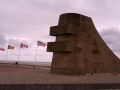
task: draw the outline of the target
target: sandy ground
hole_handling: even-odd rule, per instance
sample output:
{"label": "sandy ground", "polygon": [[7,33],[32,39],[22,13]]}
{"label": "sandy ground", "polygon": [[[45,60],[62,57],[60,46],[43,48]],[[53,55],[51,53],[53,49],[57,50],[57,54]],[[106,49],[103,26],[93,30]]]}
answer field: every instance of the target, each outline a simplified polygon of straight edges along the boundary
{"label": "sandy ground", "polygon": [[0,65],[0,84],[79,84],[83,83],[81,84],[88,83],[120,83],[120,74],[116,75],[109,74],[107,75],[85,75],[79,76],[81,75],[76,76],[60,75],[52,74],[48,73],[50,72],[50,68],[38,67],[40,68],[36,69],[29,67],[21,67],[5,65]]}

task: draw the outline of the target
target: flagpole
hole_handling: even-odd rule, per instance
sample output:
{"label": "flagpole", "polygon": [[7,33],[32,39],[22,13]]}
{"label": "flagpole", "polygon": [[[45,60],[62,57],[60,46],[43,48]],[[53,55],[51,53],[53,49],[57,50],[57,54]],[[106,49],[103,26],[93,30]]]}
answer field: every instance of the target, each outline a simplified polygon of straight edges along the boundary
{"label": "flagpole", "polygon": [[[19,50],[18,61],[19,62],[20,51],[21,49],[20,47]],[[17,65],[18,67],[18,62]]]}
{"label": "flagpole", "polygon": [[7,47],[6,59],[5,66],[7,63],[7,59],[8,49]]}
{"label": "flagpole", "polygon": [[37,51],[38,45],[36,48],[36,53],[35,58],[34,67],[35,69],[36,61]]}

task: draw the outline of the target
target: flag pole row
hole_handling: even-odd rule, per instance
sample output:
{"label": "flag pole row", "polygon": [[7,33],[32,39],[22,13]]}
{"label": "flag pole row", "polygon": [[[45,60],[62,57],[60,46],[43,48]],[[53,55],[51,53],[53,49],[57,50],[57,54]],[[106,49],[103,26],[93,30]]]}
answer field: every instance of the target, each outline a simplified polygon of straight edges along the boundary
{"label": "flag pole row", "polygon": [[[37,50],[38,46],[42,46],[45,47],[46,45],[47,44],[40,41],[37,41],[37,45],[36,49],[35,60],[34,67],[35,69],[36,62]],[[21,48],[28,48],[28,45],[21,43],[20,45],[18,57],[18,63],[19,61],[19,60]],[[7,62],[8,50],[8,49],[13,50],[14,48],[14,46],[8,45],[7,51],[6,54],[6,59],[5,66]],[[0,46],[0,51],[5,51],[5,49],[1,47]],[[18,64],[17,65],[18,67]]]}

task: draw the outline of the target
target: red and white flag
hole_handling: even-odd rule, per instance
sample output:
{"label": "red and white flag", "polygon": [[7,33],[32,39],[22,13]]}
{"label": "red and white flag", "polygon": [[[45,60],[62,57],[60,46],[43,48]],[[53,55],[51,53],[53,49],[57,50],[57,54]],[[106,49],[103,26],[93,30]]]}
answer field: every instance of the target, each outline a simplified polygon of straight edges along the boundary
{"label": "red and white flag", "polygon": [[20,48],[28,48],[28,45],[21,43],[20,46]]}
{"label": "red and white flag", "polygon": [[6,50],[4,48],[0,47],[0,50],[2,51]]}

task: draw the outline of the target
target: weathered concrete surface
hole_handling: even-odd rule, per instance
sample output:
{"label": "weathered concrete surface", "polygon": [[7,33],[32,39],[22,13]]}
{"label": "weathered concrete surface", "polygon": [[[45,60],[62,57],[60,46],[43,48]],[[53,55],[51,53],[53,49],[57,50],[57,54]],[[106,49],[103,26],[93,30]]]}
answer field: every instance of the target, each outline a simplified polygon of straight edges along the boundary
{"label": "weathered concrete surface", "polygon": [[53,57],[52,62],[51,69],[50,73],[57,74],[76,75],[83,75],[87,73],[107,73],[120,72],[120,60],[115,55],[108,47],[100,36],[95,27],[91,18],[80,14],[72,13],[67,13],[60,15],[58,26],[54,26],[50,27],[50,35],[52,36],[56,36],[56,41],[54,42],[48,42],[47,52],[53,52]]}

